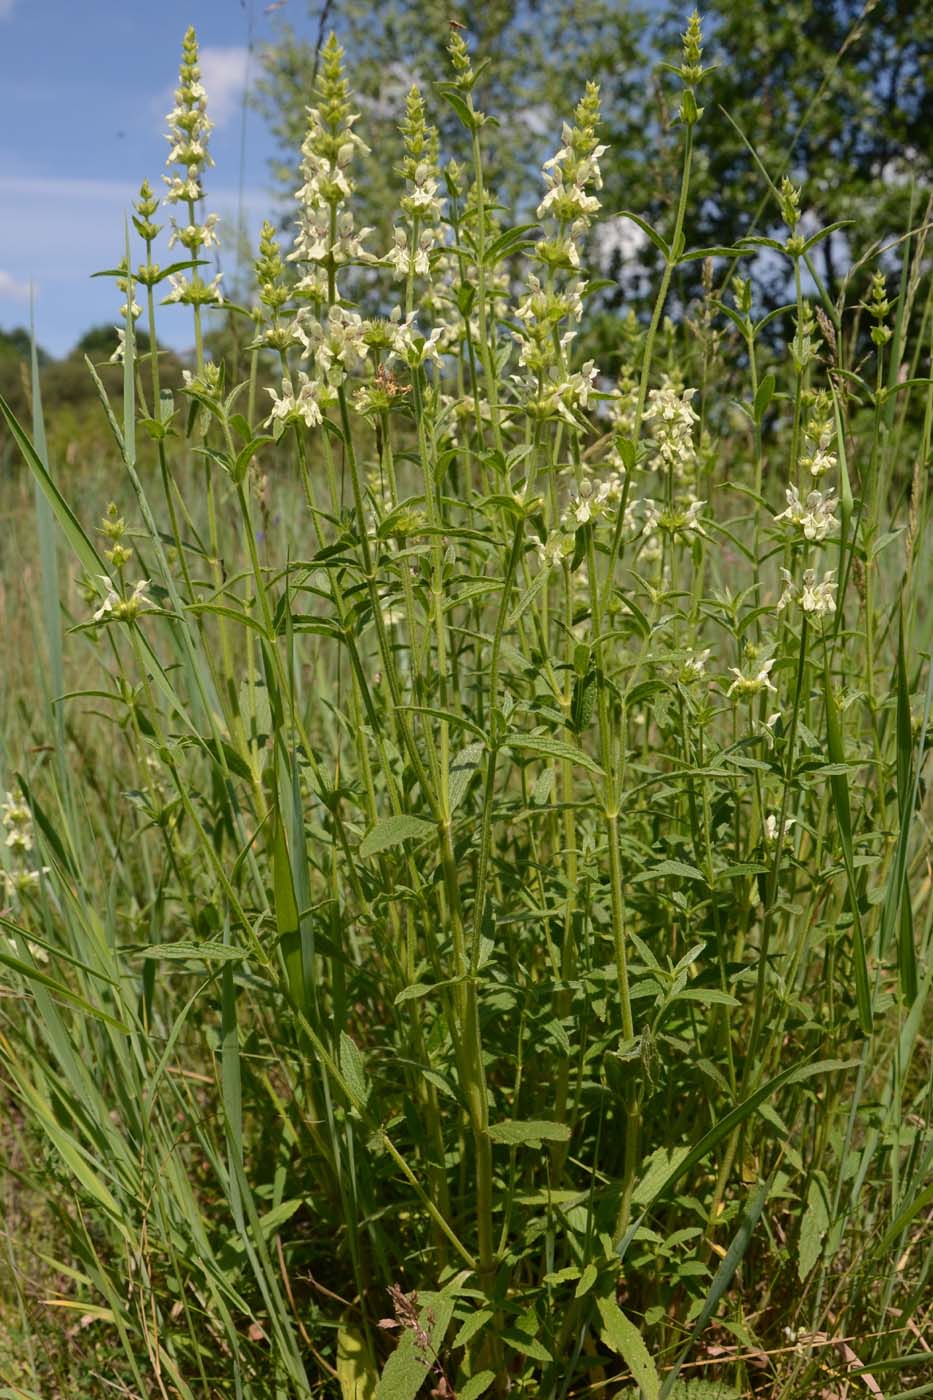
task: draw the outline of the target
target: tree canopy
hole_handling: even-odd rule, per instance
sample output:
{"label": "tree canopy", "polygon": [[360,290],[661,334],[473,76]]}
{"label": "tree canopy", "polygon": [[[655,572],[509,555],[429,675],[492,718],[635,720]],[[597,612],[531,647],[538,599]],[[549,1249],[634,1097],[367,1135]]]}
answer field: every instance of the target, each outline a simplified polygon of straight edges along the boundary
{"label": "tree canopy", "polygon": [[[854,259],[921,222],[931,171],[933,10],[898,0],[791,0],[776,8],[713,0],[702,8],[712,71],[703,87],[707,111],[696,129],[695,190],[688,220],[693,246],[718,246],[750,231],[765,234],[779,223],[779,209],[768,188],[787,174],[800,186],[807,231],[843,220],[854,224],[820,244],[819,271],[832,295]],[[613,156],[604,162],[604,208],[636,210],[663,229],[677,197],[676,112],[668,107],[656,67],[661,59],[674,60],[685,11],[670,3],[647,10],[611,0],[494,0],[462,16],[477,67],[490,60],[477,89],[479,105],[500,124],[483,142],[492,185],[500,190],[507,218],[521,218],[517,192],[529,169],[551,154],[588,78],[600,83],[603,128]],[[321,42],[332,27],[344,45],[361,116],[357,129],[372,149],[358,191],[361,219],[388,241],[398,197],[398,129],[411,82],[422,87],[445,150],[459,156],[464,133],[435,90],[448,77],[446,47],[451,21],[445,7],[399,0],[375,8],[359,0],[310,3],[305,26],[282,20],[276,39],[263,51],[259,102],[285,152],[298,150],[313,94]],[[619,281],[616,303],[637,299],[637,267],[655,258],[652,246],[622,229],[598,250],[603,271]],[[783,272],[763,257],[753,272],[761,293],[771,304],[783,298]],[[287,191],[296,188],[294,165],[282,158],[275,171]]]}

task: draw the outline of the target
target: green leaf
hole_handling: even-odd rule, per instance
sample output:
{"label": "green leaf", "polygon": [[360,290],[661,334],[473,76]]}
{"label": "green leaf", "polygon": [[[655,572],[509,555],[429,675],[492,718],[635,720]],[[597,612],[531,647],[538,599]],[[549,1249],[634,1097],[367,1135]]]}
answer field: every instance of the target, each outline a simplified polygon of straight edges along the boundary
{"label": "green leaf", "polygon": [[689,1151],[684,1145],[671,1149],[660,1147],[648,1158],[646,1171],[634,1189],[632,1199],[634,1204],[641,1206],[650,1204],[658,1193],[657,1188],[663,1189],[663,1183],[674,1173]]}
{"label": "green leaf", "polygon": [[808,252],[821,241],[835,232],[843,228],[851,226],[854,220],[842,220],[835,222],[811,235],[804,244],[803,253]]}
{"label": "green leaf", "polygon": [[136,955],[145,960],[189,961],[193,963],[228,962],[242,961],[245,956],[242,949],[220,943],[208,942],[201,944],[185,941],[148,945],[136,951]]}
{"label": "green leaf", "polygon": [[801,1082],[810,1078],[851,1068],[855,1061],[824,1060],[807,1065],[789,1067],[759,1087],[708,1130],[692,1148],[672,1158],[670,1168],[662,1175],[651,1171],[652,1182],[649,1190],[644,1181],[635,1189],[646,1211],[632,1223],[617,1245],[617,1253],[622,1260],[638,1230],[642,1227],[648,1207],[683,1175],[702,1160],[718,1143],[730,1134],[757,1110],[759,1106],[789,1083]]}
{"label": "green leaf", "polygon": [[452,758],[449,771],[449,806],[451,814],[456,810],[463,798],[486,750],[486,744],[477,742],[466,746]]}
{"label": "green leaf", "polygon": [[739,1393],[729,1384],[723,1381],[715,1381],[695,1378],[688,1380],[677,1379],[665,1400],[740,1400]]}
{"label": "green leaf", "polygon": [[597,1305],[602,1321],[602,1340],[614,1351],[622,1357],[640,1387],[645,1400],[660,1400],[660,1382],[657,1371],[638,1330],[612,1299],[602,1298],[597,1300]]}
{"label": "green leaf", "polygon": [[502,1340],[514,1350],[533,1359],[543,1363],[551,1363],[554,1359],[550,1351],[534,1338],[518,1328],[505,1328],[499,1334]]}
{"label": "green leaf", "polygon": [[234,482],[238,484],[244,481],[250,462],[257,451],[265,445],[274,441],[274,437],[267,435],[260,435],[248,442],[238,453],[231,473]]}
{"label": "green leaf", "polygon": [[129,1027],[92,1005],[83,998],[72,992],[64,985],[32,964],[28,963],[0,947],[0,966],[6,966],[27,980],[38,984],[46,988],[55,996],[78,1008],[86,1014],[103,1021],[123,1032],[129,1033]]}
{"label": "green leaf", "polygon": [[438,93],[451,107],[464,127],[469,131],[473,131],[477,125],[475,117],[471,112],[468,104],[459,91],[452,84],[436,84]]}
{"label": "green leaf", "polygon": [[476,1400],[487,1391],[495,1379],[495,1372],[485,1370],[474,1374],[457,1392],[458,1400]]}
{"label": "green leaf", "polygon": [[506,231],[495,239],[485,250],[484,263],[488,266],[492,266],[501,260],[528,246],[532,241],[528,235],[539,231],[539,225],[533,223],[516,226]]}
{"label": "green leaf", "polygon": [[378,1379],[373,1367],[362,1332],[358,1327],[344,1325],[337,1330],[337,1342],[336,1369],[342,1400],[374,1400]]}
{"label": "green leaf", "polygon": [[474,734],[485,743],[486,735],[483,729],[478,725],[464,716],[454,712],[427,706],[405,705],[398,705],[398,710],[429,716],[454,727]]}
{"label": "green leaf", "polygon": [[702,248],[695,249],[681,255],[678,261],[687,262],[710,258],[736,258],[743,255],[744,250],[736,247],[714,245]]}
{"label": "green leaf", "polygon": [[884,953],[889,948],[896,928],[898,933],[897,963],[901,992],[909,1006],[917,996],[918,976],[910,894],[906,882],[907,855],[911,828],[911,816],[914,804],[913,739],[904,639],[903,607],[899,611],[898,646],[895,673],[896,707],[896,780],[898,804],[899,830],[894,857],[888,875],[878,944]]}
{"label": "green leaf", "polygon": [[683,1000],[694,1001],[701,1004],[735,1006],[740,1004],[736,998],[720,989],[690,986],[683,989],[675,995],[674,1000],[679,1001]]}
{"label": "green leaf", "polygon": [[760,425],[766,411],[771,401],[776,385],[776,376],[772,373],[767,373],[758,386],[754,399],[753,414],[756,425]]}
{"label": "green leaf", "polygon": [[566,1142],[570,1137],[570,1129],[568,1125],[550,1121],[538,1120],[520,1121],[507,1119],[491,1125],[487,1129],[487,1135],[496,1143],[509,1146],[526,1145],[540,1147],[542,1140]]}
{"label": "green leaf", "polygon": [[360,858],[367,858],[384,850],[398,845],[408,839],[423,839],[435,832],[434,824],[423,819],[405,815],[399,815],[378,820],[364,838],[359,847]]}
{"label": "green leaf", "polygon": [[815,1178],[810,1183],[807,1200],[807,1206],[801,1225],[798,1252],[798,1276],[801,1282],[805,1281],[821,1254],[823,1238],[830,1223],[824,1192],[819,1180]]}
{"label": "green leaf", "polygon": [[598,1270],[594,1264],[590,1263],[585,1267],[575,1290],[574,1297],[579,1299],[586,1295],[593,1286],[598,1277]]}
{"label": "green leaf", "polygon": [[394,1003],[396,1005],[401,1005],[408,1001],[417,1000],[433,992],[436,984],[418,983],[414,983],[404,988],[396,997]]}
{"label": "green leaf", "polygon": [[366,1080],[364,1060],[357,1044],[346,1032],[341,1031],[339,1045],[339,1067],[344,1079],[354,1098],[361,1104],[365,1104],[368,1098],[369,1092]]}
{"label": "green leaf", "polygon": [[678,1374],[688,1354],[692,1352],[696,1343],[729,1287],[751,1241],[753,1233],[772,1188],[774,1175],[771,1179],[760,1183],[746,1205],[736,1233],[718,1267],[709,1291],[698,1314],[689,1340],[666,1377],[661,1392],[662,1400],[668,1400],[676,1382]]}
{"label": "green leaf", "polygon": [[666,876],[674,876],[694,880],[705,880],[704,875],[694,866],[678,860],[665,860],[650,868],[640,872],[632,878],[631,883],[644,882]]}
{"label": "green leaf", "polygon": [[511,629],[533,601],[546,586],[549,578],[549,569],[541,568],[535,576],[530,585],[522,592],[514,609],[508,616],[506,626]]}
{"label": "green leaf", "polygon": [[466,1346],[486,1325],[494,1316],[493,1310],[482,1308],[475,1312],[463,1322],[451,1345],[454,1349]]}
{"label": "green leaf", "polygon": [[584,751],[565,742],[548,736],[521,736],[511,735],[503,746],[510,750],[524,751],[550,758],[566,759],[600,777],[605,775],[598,762]]}
{"label": "green leaf", "polygon": [[299,937],[299,916],[284,826],[280,813],[276,811],[273,830],[273,891],[277,933],[282,944],[291,995],[296,1005],[305,1008],[305,993],[301,962],[301,953]]}
{"label": "green leaf", "polygon": [[[446,1294],[419,1292],[420,1314],[420,1326],[429,1332],[430,1346],[427,1358],[416,1348],[413,1330],[405,1330],[394,1353],[390,1356],[384,1368],[376,1390],[375,1400],[414,1400],[431,1368],[433,1357],[440,1353],[454,1307],[454,1298]],[[428,1330],[428,1312],[434,1317],[434,1326]]]}
{"label": "green leaf", "polygon": [[933,1182],[930,1182],[924,1189],[919,1192],[904,1206],[888,1229],[875,1250],[875,1254],[886,1254],[892,1245],[904,1231],[912,1219],[933,1202]]}

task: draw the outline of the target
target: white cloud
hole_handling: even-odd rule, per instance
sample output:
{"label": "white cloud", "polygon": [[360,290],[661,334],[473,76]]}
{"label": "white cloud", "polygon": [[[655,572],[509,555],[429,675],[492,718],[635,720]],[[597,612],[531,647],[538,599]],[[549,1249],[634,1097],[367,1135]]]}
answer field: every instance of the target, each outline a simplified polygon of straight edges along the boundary
{"label": "white cloud", "polygon": [[[124,217],[138,191],[138,181],[70,176],[0,174],[0,263],[6,276],[0,277],[0,325],[21,322],[28,307],[28,285],[31,279],[41,291],[37,299],[37,335],[41,344],[55,355],[66,353],[88,326],[111,321],[121,299],[110,278],[90,279],[93,272],[114,266],[124,253]],[[231,274],[236,262],[236,244],[233,232],[239,194],[235,186],[208,184],[208,206],[228,222],[229,236],[224,236],[220,265]],[[243,209],[254,246],[262,217],[276,218],[279,211],[278,199],[254,185],[244,189]],[[190,318],[182,307],[159,310],[159,336],[166,343],[184,349],[190,344]],[[167,250],[167,230],[160,235],[154,254],[164,266],[177,256]],[[131,232],[136,250],[141,247]],[[161,212],[157,222],[167,222]]]}
{"label": "white cloud", "polygon": [[201,71],[201,78],[207,93],[208,113],[218,128],[222,126],[240,109],[247,76],[248,51],[245,46],[213,47],[209,46],[201,49],[199,59]]}
{"label": "white cloud", "polygon": [[7,298],[14,301],[23,302],[28,301],[29,295],[29,288],[28,284],[19,280],[5,270],[0,269],[0,298]]}
{"label": "white cloud", "polygon": [[0,20],[6,19],[10,17],[13,11],[15,0],[0,0]]}
{"label": "white cloud", "polygon": [[[38,207],[41,202],[80,205],[107,203],[128,211],[131,203],[139,194],[136,182],[64,176],[37,177],[14,175],[0,175],[0,217],[12,212],[12,204],[6,208],[6,196],[16,196],[18,201],[25,197],[35,202],[35,208],[18,205],[18,228],[24,228],[27,246],[36,239],[39,222],[48,227],[48,211],[44,206],[39,216]],[[274,217],[277,211],[273,206],[276,197],[255,186],[243,192],[243,203],[247,209]],[[235,207],[239,199],[239,190],[208,182],[207,198],[212,205]],[[49,229],[60,246],[60,229],[57,225]],[[108,208],[105,218],[112,223],[113,215]],[[122,238],[122,218],[117,232]]]}

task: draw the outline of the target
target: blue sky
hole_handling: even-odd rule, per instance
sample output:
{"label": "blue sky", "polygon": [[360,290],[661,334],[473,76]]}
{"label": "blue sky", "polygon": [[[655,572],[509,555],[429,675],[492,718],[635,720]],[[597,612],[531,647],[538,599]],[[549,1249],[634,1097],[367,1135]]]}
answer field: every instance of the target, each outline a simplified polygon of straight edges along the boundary
{"label": "blue sky", "polygon": [[[0,328],[29,323],[29,282],[34,284],[37,340],[55,355],[66,352],[90,325],[117,319],[119,298],[110,279],[90,280],[91,272],[114,265],[123,253],[124,215],[143,178],[159,187],[168,146],[163,137],[186,26],[193,22],[199,35],[209,114],[218,123],[210,144],[217,166],[207,174],[207,207],[235,222],[240,178],[241,127],[250,20],[257,44],[272,36],[274,25],[265,0],[0,0]],[[277,213],[267,164],[274,147],[260,115],[248,110],[243,174],[244,210],[253,239],[263,217]],[[190,343],[190,311],[169,305],[159,321],[160,339],[182,349]],[[288,11],[296,25],[306,17],[305,0],[292,0]],[[163,265],[178,255],[163,249]]]}

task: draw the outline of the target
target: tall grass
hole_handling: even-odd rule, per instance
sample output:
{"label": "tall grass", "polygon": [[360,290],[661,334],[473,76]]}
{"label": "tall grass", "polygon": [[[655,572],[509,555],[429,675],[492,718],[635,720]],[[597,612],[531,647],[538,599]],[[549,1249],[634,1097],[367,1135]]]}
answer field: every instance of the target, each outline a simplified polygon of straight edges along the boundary
{"label": "tall grass", "polygon": [[[473,166],[438,168],[437,142],[414,90],[402,119],[405,194],[391,255],[373,256],[351,218],[355,120],[338,44],[327,42],[308,135],[294,276],[269,225],[262,231],[249,377],[236,383],[205,355],[201,318],[220,292],[200,271],[217,234],[200,206],[207,134],[193,32],[186,36],[170,158],[182,256],[166,271],[154,265],[159,201],[143,186],[117,278],[125,295],[122,403],[94,374],[124,474],[75,489],[46,457],[38,397],[31,435],[0,405],[36,487],[41,568],[19,627],[41,626],[44,686],[21,711],[5,696],[6,860],[0,1039],[6,1104],[5,1395],[373,1397],[625,1394],[662,1397],[838,1395],[849,1372],[885,1395],[933,1393],[929,1382],[931,905],[926,760],[931,709],[929,516],[931,291],[926,214],[885,250],[861,250],[839,303],[825,296],[809,251],[833,230],[805,233],[806,192],[761,178],[787,229],[767,250],[786,263],[791,302],[765,315],[743,273],[767,241],[738,230],[731,248],[690,247],[690,173],[703,76],[699,19],[691,17],[677,68],[683,160],[669,228],[627,214],[662,260],[652,313],[617,320],[602,364],[585,236],[599,209],[599,93],[588,87],[551,163],[534,221],[505,230],[482,170],[489,130],[467,46],[454,30],[449,81],[437,87],[467,130]],[[153,338],[165,292],[192,312],[196,362],[180,395],[161,387],[158,356],[135,352],[136,297]],[[53,518],[83,581],[56,577]],[[684,304],[682,270],[703,258],[703,297]]]}

